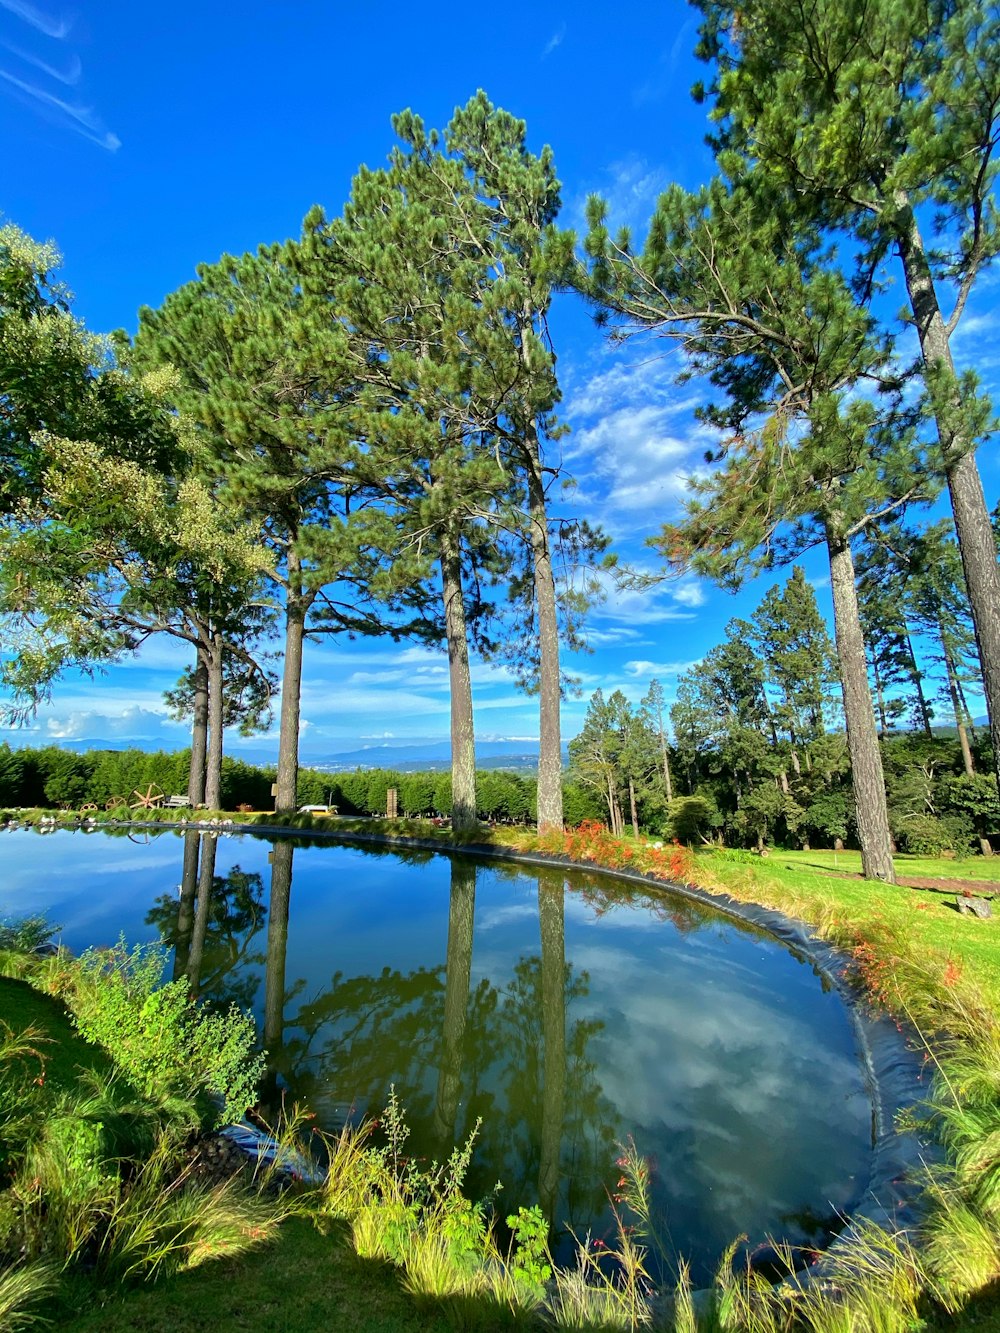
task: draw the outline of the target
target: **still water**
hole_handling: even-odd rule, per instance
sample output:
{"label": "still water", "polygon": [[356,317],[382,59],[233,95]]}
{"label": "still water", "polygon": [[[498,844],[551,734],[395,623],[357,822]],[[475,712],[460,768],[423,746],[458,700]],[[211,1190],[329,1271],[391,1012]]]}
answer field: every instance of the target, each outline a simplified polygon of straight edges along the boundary
{"label": "still water", "polygon": [[412,1152],[441,1158],[483,1119],[467,1190],[481,1196],[502,1180],[499,1213],[539,1201],[560,1235],[607,1232],[619,1144],[630,1134],[651,1165],[654,1207],[668,1241],[703,1281],[726,1244],[739,1234],[817,1240],[865,1188],[872,1118],[848,1016],[811,967],[780,942],[682,898],[619,887],[610,879],[422,853],[165,831],[153,837],[18,830],[0,834],[0,917],[44,913],[70,948],[161,939],[173,950],[168,968],[189,974],[204,1000],[238,1003],[254,1011],[278,1086],[310,1104],[327,1127],[381,1108],[393,1084],[406,1111]]}

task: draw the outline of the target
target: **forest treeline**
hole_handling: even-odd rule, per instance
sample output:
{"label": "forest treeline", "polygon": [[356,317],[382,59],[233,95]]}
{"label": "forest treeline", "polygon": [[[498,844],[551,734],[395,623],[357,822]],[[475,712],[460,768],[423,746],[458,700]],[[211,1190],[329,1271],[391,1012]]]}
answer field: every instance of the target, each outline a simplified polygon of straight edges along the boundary
{"label": "forest treeline", "polygon": [[[600,799],[603,819],[619,834],[629,826],[658,831],[687,843],[723,842],[738,847],[859,845],[858,824],[836,653],[811,586],[797,565],[786,583],[771,589],[749,619],[731,619],[722,642],[678,678],[675,701],[667,708],[663,687],[655,679],[637,707],[620,691],[594,694],[580,734],[570,742],[571,775]],[[990,835],[1000,836],[1000,803],[993,775],[991,741],[969,716],[964,690],[971,676],[968,613],[959,596],[953,561],[938,559],[919,577],[892,579],[881,569],[878,583],[861,587],[871,617],[866,623],[870,676],[879,698],[879,745],[893,849],[921,854],[991,852]],[[921,623],[919,606],[932,612],[930,624]]]}
{"label": "forest treeline", "polygon": [[[115,815],[122,817],[124,807],[139,806],[141,796],[183,793],[190,768],[190,750],[175,752],[148,752],[136,749],[71,752],[54,745],[16,750],[0,743],[0,809],[78,809],[91,804],[102,810],[121,801]],[[330,805],[342,815],[386,817],[388,789],[396,790],[400,816],[451,818],[453,807],[450,771],[403,772],[382,768],[333,773],[303,766],[299,768],[296,797],[298,805]],[[528,824],[537,818],[537,779],[532,775],[499,769],[487,769],[476,772],[477,819],[499,823]],[[258,811],[272,810],[276,769],[225,756],[222,765],[219,811],[235,811],[242,807]],[[571,826],[602,817],[601,799],[584,784],[565,778],[562,791],[566,821]],[[658,811],[656,830],[651,823],[647,831],[659,831],[663,811]]]}
{"label": "forest treeline", "polygon": [[[691,570],[730,589],[817,546],[829,559],[833,646],[857,837],[866,876],[893,881],[898,824],[885,736],[909,709],[932,746],[928,675],[940,671],[961,750],[959,776],[979,792],[983,765],[1000,782],[1000,568],[976,451],[995,429],[994,407],[974,372],[955,366],[954,341],[1000,246],[994,195],[1000,130],[1000,14],[975,0],[930,7],[817,0],[805,14],[766,0],[695,0],[706,79],[694,92],[708,107],[715,174],[701,189],[667,188],[638,244],[628,228],[611,231],[616,200],[590,199],[584,236],[559,228],[560,189],[550,148],[531,152],[525,125],[478,93],[438,132],[408,109],[392,119],[397,141],[382,169],[360,168],[338,217],[312,208],[297,238],[204,266],[157,309],[142,309],[136,339],[94,337],[73,316],[53,251],[9,225],[0,230],[0,595],[5,654],[1,670],[16,712],[30,713],[70,667],[92,670],[164,632],[188,644],[192,664],[170,701],[192,724],[189,800],[220,805],[224,727],[259,728],[281,682],[276,808],[296,807],[302,666],[309,641],[330,633],[438,643],[447,650],[451,714],[451,816],[457,829],[473,827],[478,813],[470,654],[504,664],[539,700],[538,827],[563,825],[560,645],[580,643],[596,568],[610,561],[604,534],[560,511],[560,390],[547,316],[554,291],[576,291],[617,339],[646,331],[676,342],[680,380],[696,380],[711,450],[690,476],[687,509],[654,539],[668,573]],[[713,802],[733,837],[798,835],[834,725],[827,701],[787,695],[779,646],[757,625],[748,639],[739,628],[685,681],[670,714],[685,797]],[[612,827],[641,823],[634,774],[620,791],[599,771]],[[986,700],[991,748],[973,738],[965,692],[974,681]],[[763,666],[736,670],[737,695],[718,683],[743,644]],[[993,813],[981,800],[970,818],[984,851]],[[958,818],[934,788],[921,818]],[[928,523],[929,510],[946,496],[953,518]],[[590,744],[586,729],[573,754],[578,771]]]}

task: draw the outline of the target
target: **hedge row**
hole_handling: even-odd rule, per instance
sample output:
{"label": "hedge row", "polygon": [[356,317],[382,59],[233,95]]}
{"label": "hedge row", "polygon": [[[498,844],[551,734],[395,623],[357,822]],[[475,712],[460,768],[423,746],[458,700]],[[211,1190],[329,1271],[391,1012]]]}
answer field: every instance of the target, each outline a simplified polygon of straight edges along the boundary
{"label": "hedge row", "polygon": [[[0,743],[0,807],[79,808],[88,802],[102,807],[117,797],[131,803],[152,786],[167,794],[186,792],[190,751],[147,753],[136,749],[90,751],[79,754],[56,747],[14,750]],[[298,780],[298,805],[319,804],[335,806],[342,815],[385,816],[388,789],[397,788],[399,813],[408,817],[447,816],[451,810],[450,773],[422,772],[407,773],[378,769],[333,774],[303,767]],[[536,807],[535,779],[503,770],[482,770],[477,775],[477,813],[481,820],[522,824],[534,822]],[[264,811],[272,807],[271,787],[276,771],[226,757],[222,766],[222,809],[235,810],[242,806]],[[597,793],[568,782],[564,787],[565,817],[569,825],[603,817]]]}

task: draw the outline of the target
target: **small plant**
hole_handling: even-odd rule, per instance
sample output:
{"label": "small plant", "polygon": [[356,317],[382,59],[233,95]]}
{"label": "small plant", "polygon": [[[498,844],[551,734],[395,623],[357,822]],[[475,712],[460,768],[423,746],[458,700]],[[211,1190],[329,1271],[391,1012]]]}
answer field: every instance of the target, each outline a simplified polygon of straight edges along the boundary
{"label": "small plant", "polygon": [[552,1276],[551,1258],[548,1247],[548,1225],[540,1208],[536,1205],[530,1208],[520,1207],[517,1213],[507,1216],[506,1221],[513,1237],[514,1245],[510,1266],[514,1277],[527,1285],[533,1293],[541,1294],[545,1284]]}
{"label": "small plant", "polygon": [[61,926],[48,923],[42,915],[33,915],[25,918],[7,918],[0,921],[0,950],[27,954],[40,952],[47,946],[51,946],[52,937],[61,930]]}

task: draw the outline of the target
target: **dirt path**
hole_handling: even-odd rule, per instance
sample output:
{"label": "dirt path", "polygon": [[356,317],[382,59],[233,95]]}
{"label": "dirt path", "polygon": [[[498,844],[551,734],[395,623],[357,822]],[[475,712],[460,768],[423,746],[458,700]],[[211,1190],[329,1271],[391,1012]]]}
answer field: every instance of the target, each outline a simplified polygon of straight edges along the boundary
{"label": "dirt path", "polygon": [[[993,898],[1000,890],[1000,882],[989,880],[918,876],[904,873],[898,877],[898,886],[952,894],[971,894],[978,897]],[[862,873],[830,870],[824,868],[816,872],[829,877],[857,880],[863,879]]]}

